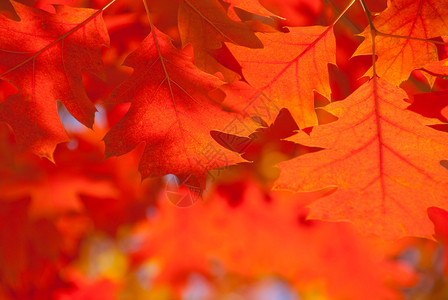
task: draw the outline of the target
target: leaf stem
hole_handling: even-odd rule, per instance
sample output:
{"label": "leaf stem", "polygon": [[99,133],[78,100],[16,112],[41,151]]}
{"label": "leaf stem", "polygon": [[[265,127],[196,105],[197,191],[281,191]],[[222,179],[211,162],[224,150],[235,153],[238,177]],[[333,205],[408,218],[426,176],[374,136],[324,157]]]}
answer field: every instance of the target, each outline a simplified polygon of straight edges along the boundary
{"label": "leaf stem", "polygon": [[[345,16],[345,14],[342,15],[337,18],[343,19],[342,20],[346,26],[356,33],[360,33],[362,30],[360,27],[351,20]],[[341,13],[341,9],[331,0],[325,0],[325,3],[331,6],[335,14],[339,15]]]}
{"label": "leaf stem", "polygon": [[372,21],[371,14],[364,1],[365,0],[360,0],[360,2],[368,20],[368,21],[370,28],[372,43],[372,65],[373,77],[376,83],[375,76],[376,78],[376,59],[375,52],[376,54],[375,47],[375,38],[378,32],[374,26]]}
{"label": "leaf stem", "polygon": [[108,7],[112,5],[116,0],[112,0],[102,8],[101,11],[105,11]]}
{"label": "leaf stem", "polygon": [[[149,25],[151,29],[152,36],[154,40],[154,44],[155,44],[157,49],[157,53],[159,56],[160,63],[162,64],[163,71],[165,74],[165,76],[171,96],[172,100],[173,98],[174,106],[176,106],[176,101],[175,103],[173,89],[171,86],[171,81],[166,68],[164,59],[163,58],[162,53],[160,50],[159,42],[157,39],[156,32],[154,28],[154,24],[152,23],[151,16],[148,5],[146,2],[148,0],[143,0],[143,4],[145,7],[147,17],[148,15]],[[177,114],[177,109],[176,112]]]}
{"label": "leaf stem", "polygon": [[412,40],[416,40],[430,43],[448,46],[448,43],[439,41],[422,38],[409,36],[404,36],[391,34],[382,32],[375,28],[373,24],[371,16],[371,12],[368,9],[364,1],[365,0],[360,0],[360,2],[366,14],[371,30],[372,36],[374,31],[375,35],[376,35],[394,38],[408,39]]}
{"label": "leaf stem", "polygon": [[170,78],[167,70],[165,64],[160,48],[157,37],[155,32],[155,28],[152,22],[148,5],[147,4],[147,0],[143,0],[143,2],[145,9],[150,25],[150,29],[153,36],[154,41],[158,54],[165,76],[170,93],[175,109],[178,120],[180,124],[180,122],[179,113],[178,115],[177,107]]}
{"label": "leaf stem", "polygon": [[345,14],[348,10],[356,1],[357,0],[352,0],[349,4],[339,15],[331,25],[330,27],[333,27]]}

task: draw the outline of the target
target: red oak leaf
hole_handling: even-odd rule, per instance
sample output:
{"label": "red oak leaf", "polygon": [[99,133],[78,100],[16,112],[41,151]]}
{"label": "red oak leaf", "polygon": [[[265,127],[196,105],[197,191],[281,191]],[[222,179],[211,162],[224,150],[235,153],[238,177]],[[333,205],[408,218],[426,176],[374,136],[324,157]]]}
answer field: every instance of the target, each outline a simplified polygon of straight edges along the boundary
{"label": "red oak leaf", "polygon": [[[270,102],[279,108],[288,108],[300,128],[308,127],[317,125],[317,119],[314,108],[314,90],[330,99],[331,91],[329,83],[328,63],[336,64],[336,46],[332,27],[313,27],[291,28],[289,33],[279,33],[257,34],[265,47],[261,49],[247,49],[228,44],[229,49],[242,66],[243,75],[249,83],[259,90],[253,98],[262,96],[267,97]],[[265,121],[274,122],[273,118]]]}
{"label": "red oak leaf", "polygon": [[352,221],[362,232],[378,234],[386,238],[395,238],[409,235],[416,236],[431,237],[432,233],[431,223],[426,214],[426,208],[430,206],[448,207],[448,173],[438,162],[448,157],[448,135],[425,126],[426,118],[405,109],[408,105],[403,99],[407,97],[405,92],[381,79],[375,78],[362,86],[345,100],[330,104],[325,109],[338,117],[339,121],[315,127],[310,138],[303,133],[289,139],[299,143],[323,147],[328,149],[279,164],[282,173],[276,184],[276,188],[300,191],[316,189],[331,185],[337,186],[338,190],[333,194],[310,205],[311,210],[310,217],[325,220]]}
{"label": "red oak leaf", "polygon": [[193,45],[194,51],[195,65],[201,69],[209,73],[221,72],[228,81],[235,79],[235,75],[229,70],[218,63],[211,55],[211,51],[219,49],[223,46],[223,42],[229,42],[241,46],[252,48],[259,48],[264,47],[249,26],[238,20],[232,20],[227,14],[226,10],[218,0],[180,0],[178,19],[179,25],[179,30],[183,46],[189,43]]}
{"label": "red oak leaf", "polygon": [[56,14],[52,14],[11,1],[21,21],[17,22],[0,15],[0,78],[11,82],[19,89],[18,94],[11,96],[0,104],[0,121],[6,122],[13,128],[18,142],[26,148],[41,156],[52,158],[52,154],[57,144],[68,139],[58,115],[57,106],[57,101],[61,101],[72,115],[79,121],[88,127],[92,126],[96,109],[87,96],[83,88],[82,79],[82,72],[89,72],[102,76],[101,47],[109,44],[109,38],[104,24],[101,17],[101,12],[89,9],[72,8],[64,6],[56,6]]}
{"label": "red oak leaf", "polygon": [[[406,37],[425,39],[429,39],[445,35],[448,31],[448,2],[444,1],[430,0],[396,0],[390,2],[389,7],[373,20],[373,24],[376,30],[382,33]],[[375,40],[375,53],[378,57],[376,68],[376,74],[380,77],[398,86],[404,81],[407,80],[412,71],[423,67],[427,64],[438,60],[437,49],[435,45],[429,42],[419,40],[386,36],[377,33]],[[353,55],[364,55],[372,53],[372,48],[370,28],[369,27],[361,34],[366,38],[360,46]],[[372,75],[372,68],[367,73]]]}
{"label": "red oak leaf", "polygon": [[244,10],[251,13],[260,15],[265,16],[274,16],[274,14],[268,10],[257,0],[224,0],[224,2],[229,3],[231,8],[233,9],[236,7]]}
{"label": "red oak leaf", "polygon": [[437,76],[441,76],[448,77],[448,59],[444,59],[442,60],[433,62],[426,65],[424,65],[426,66],[422,69],[428,72],[429,74]]}
{"label": "red oak leaf", "polygon": [[268,152],[271,157],[272,164],[304,154],[321,150],[320,148],[316,148],[308,147],[283,140],[295,134],[298,128],[291,115],[287,109],[281,109],[273,124],[269,127],[261,118],[259,121],[263,127],[259,128],[247,137],[243,137],[231,134],[215,131],[211,132],[212,137],[222,146],[230,150],[241,154],[243,158],[249,161],[260,161]]}
{"label": "red oak leaf", "polygon": [[112,101],[117,103],[133,101],[129,111],[107,134],[104,139],[106,146],[106,156],[121,155],[130,151],[143,141],[146,145],[139,167],[143,177],[164,175],[169,173],[178,175],[182,178],[198,188],[202,187],[208,170],[232,164],[240,160],[237,156],[219,151],[219,147],[210,136],[210,130],[218,130],[235,119],[235,114],[224,111],[222,105],[208,96],[209,92],[217,88],[222,82],[215,77],[202,72],[193,65],[191,58],[174,48],[167,36],[155,29],[153,33],[144,40],[140,47],[126,59],[125,64],[135,69],[133,75],[114,92]]}

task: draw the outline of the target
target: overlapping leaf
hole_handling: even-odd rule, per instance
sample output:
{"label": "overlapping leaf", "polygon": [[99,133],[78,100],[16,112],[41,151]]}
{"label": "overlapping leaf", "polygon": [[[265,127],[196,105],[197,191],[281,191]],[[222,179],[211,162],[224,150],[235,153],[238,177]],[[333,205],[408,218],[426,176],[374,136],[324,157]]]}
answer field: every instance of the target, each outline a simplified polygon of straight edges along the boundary
{"label": "overlapping leaf", "polygon": [[[298,128],[291,115],[287,109],[281,109],[274,123],[269,126],[262,123],[260,128],[246,137],[215,131],[211,131],[211,136],[222,146],[230,150],[241,154],[244,159],[258,163],[263,160],[265,155],[270,155],[270,160],[273,165],[281,161],[286,160],[301,155],[322,150],[323,149],[308,147],[285,140],[287,138],[295,134]],[[264,122],[261,118],[260,121]]]}
{"label": "overlapping leaf", "polygon": [[[317,119],[314,109],[314,90],[330,99],[331,91],[329,83],[328,63],[336,64],[336,47],[332,27],[325,27],[315,26],[311,27],[291,28],[289,33],[257,34],[265,47],[261,49],[245,49],[228,44],[229,48],[242,67],[244,76],[251,85],[258,89],[258,93],[254,97],[265,97],[278,108],[288,108],[300,128],[317,125]],[[274,122],[273,118],[266,121]]]}
{"label": "overlapping leaf", "polygon": [[274,14],[266,9],[258,0],[225,0],[226,3],[229,3],[232,8],[236,7],[247,11],[256,14],[264,16],[273,16]]}
{"label": "overlapping leaf", "polygon": [[338,121],[315,128],[310,138],[305,135],[300,138],[292,138],[295,142],[307,143],[329,149],[280,164],[281,174],[276,186],[279,189],[288,189],[297,191],[310,190],[332,185],[338,188],[335,193],[311,205],[311,217],[326,220],[342,220],[354,222],[362,232],[373,233],[389,238],[394,238],[407,235],[432,237],[432,225],[426,214],[426,208],[430,206],[448,207],[448,173],[438,162],[448,157],[448,135],[422,125],[425,118],[406,110],[407,103],[402,100],[407,97],[404,91],[380,79],[374,79],[362,86],[345,100],[328,105],[325,109],[339,117]]}
{"label": "overlapping leaf", "polygon": [[219,49],[223,46],[223,42],[229,42],[239,46],[254,48],[259,48],[263,47],[260,41],[253,32],[247,25],[240,21],[229,18],[225,9],[218,0],[184,0],[180,1],[178,17],[180,37],[184,46],[190,42],[194,48],[195,65],[201,69],[210,73],[221,72],[228,81],[236,76],[229,70],[216,61],[212,56],[210,52],[214,50]]}
{"label": "overlapping leaf", "polygon": [[84,91],[82,81],[82,72],[91,72],[101,77],[102,73],[101,47],[109,44],[109,38],[99,11],[88,9],[71,8],[64,6],[56,6],[56,14],[51,14],[40,10],[34,9],[12,1],[15,9],[22,21],[17,22],[0,15],[0,78],[12,82],[19,90],[18,94],[0,100],[0,120],[9,124],[13,129],[20,144],[41,156],[45,156],[51,159],[56,144],[60,143],[68,139],[60,120],[58,114],[56,101],[61,101],[72,115],[83,124],[89,127],[93,124],[94,114],[96,110]]}
{"label": "overlapping leaf", "polygon": [[443,76],[447,77],[448,75],[448,59],[444,59],[442,60],[433,62],[426,65],[425,64],[424,70],[428,72],[432,75],[439,76]]}
{"label": "overlapping leaf", "polygon": [[[373,20],[373,25],[379,32],[406,37],[425,39],[429,39],[448,34],[448,2],[444,1],[430,0],[396,0],[390,2],[389,7]],[[377,75],[382,78],[398,86],[404,81],[407,80],[411,72],[416,69],[421,68],[427,64],[438,60],[438,55],[436,46],[429,42],[418,40],[377,35],[375,39],[375,53],[378,57],[376,68]],[[369,27],[361,34],[366,38],[360,46],[353,55],[363,55],[372,53],[372,45],[370,29]]]}
{"label": "overlapping leaf", "polygon": [[181,35],[183,44],[192,43],[199,50],[220,49],[223,42],[229,42],[236,45],[254,48],[259,48],[263,46],[260,41],[250,29],[244,23],[231,20],[227,15],[223,6],[216,0],[209,1],[199,0],[182,0],[180,4],[179,13],[179,28]]}
{"label": "overlapping leaf", "polygon": [[152,35],[148,36],[137,51],[128,57],[125,64],[135,69],[133,75],[116,90],[112,101],[117,103],[133,101],[127,114],[109,132],[104,138],[106,145],[106,156],[121,155],[130,151],[140,143],[145,141],[146,145],[139,167],[143,177],[164,175],[168,173],[177,174],[186,178],[190,175],[194,176],[190,184],[202,183],[208,170],[237,162],[239,158],[234,155],[223,152],[210,136],[210,130],[218,130],[235,119],[235,114],[224,111],[222,105],[209,98],[208,93],[216,88],[221,84],[220,80],[197,69],[192,63],[191,58],[174,48],[168,37],[155,29]]}

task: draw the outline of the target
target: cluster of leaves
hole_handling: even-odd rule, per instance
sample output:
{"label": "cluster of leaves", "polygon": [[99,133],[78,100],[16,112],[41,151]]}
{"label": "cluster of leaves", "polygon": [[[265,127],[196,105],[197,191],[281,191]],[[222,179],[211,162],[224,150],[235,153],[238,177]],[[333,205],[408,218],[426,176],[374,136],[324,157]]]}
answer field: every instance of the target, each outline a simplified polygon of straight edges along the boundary
{"label": "cluster of leaves", "polygon": [[441,254],[434,237],[444,244],[448,239],[448,42],[448,2],[432,0],[354,1],[206,0],[10,0],[0,2],[0,299],[174,299],[225,299],[235,293],[254,300],[259,292],[297,294],[303,299],[399,299],[404,296],[443,298],[448,292],[441,266],[448,252]]}

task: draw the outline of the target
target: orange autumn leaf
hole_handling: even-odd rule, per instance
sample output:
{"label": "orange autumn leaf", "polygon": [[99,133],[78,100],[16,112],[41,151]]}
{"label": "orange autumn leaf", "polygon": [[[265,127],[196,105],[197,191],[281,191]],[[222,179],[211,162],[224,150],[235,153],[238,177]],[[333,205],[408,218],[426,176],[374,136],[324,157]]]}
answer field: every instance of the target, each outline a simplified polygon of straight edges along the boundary
{"label": "orange autumn leaf", "polygon": [[[143,178],[168,174],[176,174],[198,188],[202,187],[208,170],[239,162],[238,156],[227,153],[215,153],[214,149],[219,147],[210,136],[209,131],[221,128],[235,119],[235,114],[224,111],[222,105],[208,96],[209,92],[217,88],[222,82],[215,77],[202,72],[193,65],[190,57],[173,47],[169,38],[155,28],[153,33],[147,37],[140,47],[126,59],[125,64],[135,69],[133,75],[114,92],[112,101],[116,103],[132,101],[131,107],[124,117],[108,132],[104,139],[106,146],[106,156],[116,156],[129,152],[142,142],[147,143],[140,162],[139,168]],[[213,159],[217,154],[219,159]]]}
{"label": "orange autumn leaf", "polygon": [[351,221],[363,232],[376,234],[388,238],[396,238],[408,235],[428,237],[432,236],[432,225],[426,214],[426,208],[430,206],[448,207],[448,173],[438,162],[448,156],[448,134],[429,128],[422,123],[425,118],[405,109],[409,105],[403,101],[407,96],[404,91],[379,78],[375,78],[362,86],[345,100],[328,105],[325,110],[339,117],[338,121],[314,128],[311,137],[296,135],[290,140],[310,145],[323,147],[328,149],[279,164],[282,173],[276,184],[276,188],[300,191],[316,189],[331,185],[337,187],[337,192],[310,205],[312,218],[335,221]]}
{"label": "orange autumn leaf", "polygon": [[[179,28],[183,45],[192,43],[194,48],[200,51],[206,50],[217,49],[221,48],[223,42],[228,42],[240,46],[252,48],[261,48],[263,45],[253,32],[243,22],[234,21],[228,17],[224,8],[217,0],[206,1],[202,0],[181,0],[179,10]],[[202,38],[207,35],[206,39]]]}
{"label": "orange autumn leaf", "polygon": [[[313,26],[311,27],[289,28],[289,33],[280,33],[257,34],[265,47],[261,49],[246,49],[228,44],[229,49],[242,66],[242,70],[245,80],[259,91],[254,97],[267,97],[269,101],[279,109],[288,108],[300,128],[308,127],[317,125],[317,119],[314,108],[314,90],[329,99],[331,95],[331,91],[329,83],[328,64],[336,64],[336,46],[332,27]],[[266,121],[275,121],[271,119]]]}
{"label": "orange autumn leaf", "polygon": [[64,6],[56,6],[56,14],[52,14],[11,1],[21,20],[17,22],[0,15],[0,78],[10,82],[18,88],[18,94],[13,95],[2,101],[0,105],[0,120],[9,124],[13,129],[19,144],[39,155],[52,159],[52,154],[57,144],[68,140],[58,114],[56,101],[61,101],[71,114],[79,121],[88,127],[92,126],[96,109],[87,96],[82,84],[82,72],[90,72],[101,77],[102,73],[101,47],[109,45],[109,38],[104,24],[101,17],[101,12],[90,9],[72,8]]}
{"label": "orange autumn leaf", "polygon": [[426,65],[425,64],[424,70],[428,72],[433,75],[440,76],[448,76],[448,58],[443,60],[433,62]]}
{"label": "orange autumn leaf", "polygon": [[[284,298],[277,288],[294,298],[336,300],[381,299],[444,299],[447,289],[441,270],[443,255],[435,242],[411,236],[432,238],[434,221],[438,239],[444,233],[447,214],[448,130],[447,30],[446,1],[426,0],[317,0],[13,0],[0,1],[0,300],[121,299],[171,299]],[[367,55],[374,51],[358,35],[369,22],[372,17],[378,30],[397,35],[387,38],[381,32],[376,35],[379,77],[358,79],[372,66],[372,55],[350,57],[360,45]],[[402,47],[403,71],[395,60],[388,75],[383,58]],[[21,152],[23,147],[54,160],[54,164],[33,154]],[[272,191],[273,185],[299,192]],[[111,47],[100,47],[108,41],[105,25],[110,35]],[[416,41],[430,36],[434,43]],[[70,9],[53,3],[76,6]],[[409,235],[406,239],[383,241]],[[413,69],[411,80],[404,81]],[[94,112],[97,126],[92,126]],[[419,280],[411,282],[415,273]]]}
{"label": "orange autumn leaf", "polygon": [[[445,35],[448,31],[448,2],[444,1],[430,0],[396,0],[390,2],[387,9],[374,18],[373,23],[375,29],[382,33],[405,37],[424,39],[429,39]],[[407,79],[413,70],[421,68],[428,64],[438,60],[437,46],[429,42],[419,40],[386,36],[377,33],[375,40],[375,53],[378,57],[376,68],[376,74],[382,78],[397,86]],[[370,28],[368,26],[362,34],[366,39],[362,43],[353,55],[366,55],[372,53],[372,44]],[[372,68],[367,72],[371,76]]]}
{"label": "orange autumn leaf", "polygon": [[252,48],[261,48],[263,45],[250,28],[245,24],[238,20],[232,20],[227,14],[226,10],[218,0],[181,0],[179,6],[178,20],[180,36],[184,47],[188,44],[192,44],[194,48],[195,65],[199,68],[209,73],[221,72],[227,81],[231,81],[235,79],[235,74],[223,66],[211,56],[211,52],[221,48],[224,42],[228,42],[237,45]]}
{"label": "orange autumn leaf", "polygon": [[[317,148],[309,147],[294,143],[285,139],[295,134],[298,128],[291,115],[287,109],[281,109],[273,124],[269,125],[265,123],[260,117],[259,121],[261,127],[257,129],[247,137],[240,136],[216,131],[210,131],[211,136],[223,147],[240,154],[242,158],[260,165],[267,169],[268,165],[274,165],[279,162],[285,160],[301,155],[322,150],[321,148]],[[275,173],[269,170],[268,173]]]}
{"label": "orange autumn leaf", "polygon": [[233,9],[236,7],[242,9],[251,13],[269,17],[274,15],[274,14],[265,8],[259,1],[260,0],[224,0],[224,2],[229,3],[231,8]]}

